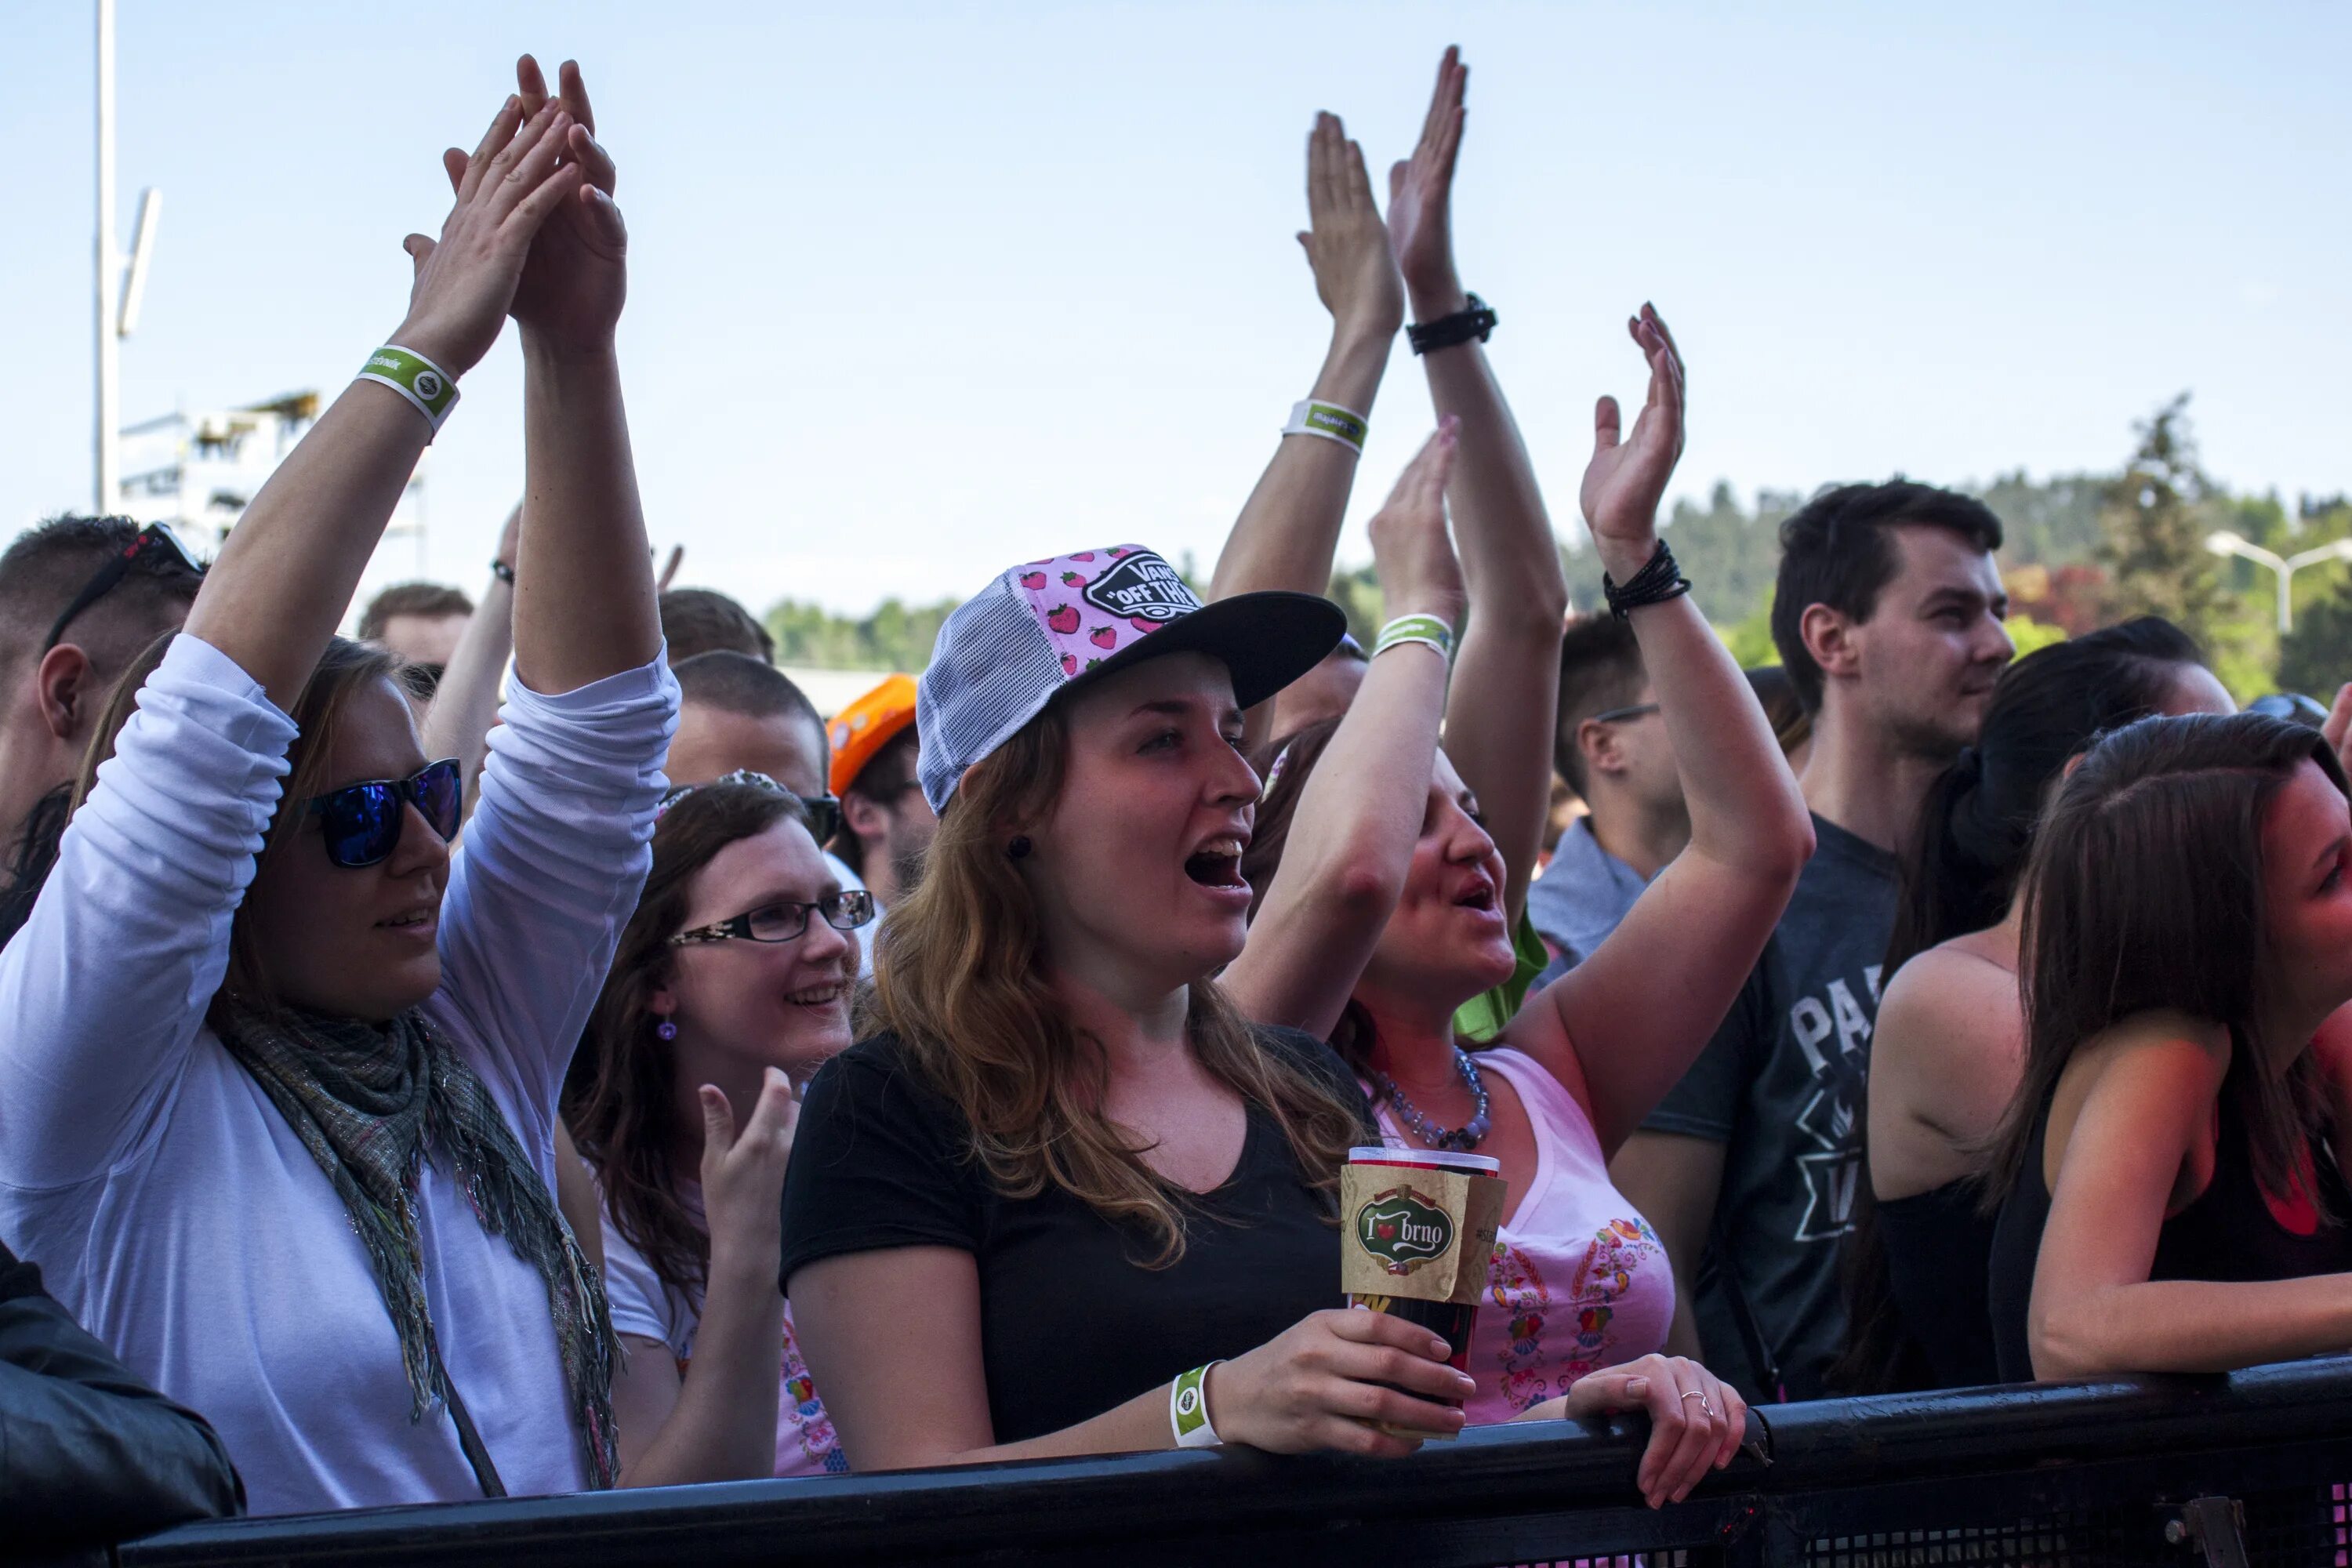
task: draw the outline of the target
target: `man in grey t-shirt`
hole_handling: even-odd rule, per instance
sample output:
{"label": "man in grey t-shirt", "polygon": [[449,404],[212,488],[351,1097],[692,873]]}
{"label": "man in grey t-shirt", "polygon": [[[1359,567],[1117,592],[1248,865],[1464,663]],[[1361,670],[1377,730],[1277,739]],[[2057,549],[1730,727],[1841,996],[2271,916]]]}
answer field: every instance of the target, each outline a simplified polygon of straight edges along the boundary
{"label": "man in grey t-shirt", "polygon": [[1838,1257],[1861,1167],[1859,1139],[1870,1038],[1896,899],[1896,854],[1907,847],[1928,784],[1975,736],[1996,679],[2014,650],[2000,624],[2008,605],[1991,554],[2002,540],[1998,519],[1972,498],[1896,480],[1827,490],[1785,521],[1771,626],[1785,668],[1814,714],[1814,742],[1801,782],[1821,846],[1741,994],[1697,1063],[1615,1158],[1612,1174],[1662,1237],[1677,1279],[1673,1351],[1699,1357],[1753,1400],[1820,1398],[1846,1334]]}

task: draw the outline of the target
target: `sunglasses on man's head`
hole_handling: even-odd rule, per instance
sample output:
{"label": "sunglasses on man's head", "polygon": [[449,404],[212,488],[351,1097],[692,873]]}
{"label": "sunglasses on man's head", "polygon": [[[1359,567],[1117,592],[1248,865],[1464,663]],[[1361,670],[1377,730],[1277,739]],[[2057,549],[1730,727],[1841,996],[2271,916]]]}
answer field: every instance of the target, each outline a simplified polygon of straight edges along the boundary
{"label": "sunglasses on man's head", "polygon": [[58,646],[68,626],[111,591],[137,566],[159,574],[182,574],[202,579],[206,569],[169,528],[160,524],[150,524],[99,569],[57,618],[43,646],[43,655]]}
{"label": "sunglasses on man's head", "polygon": [[380,864],[395,850],[406,818],[406,806],[412,803],[445,843],[455,838],[463,819],[463,780],[459,763],[454,758],[433,763],[408,778],[358,783],[304,800],[298,808],[301,816],[317,816],[323,819],[323,838],[329,861],[340,868],[359,868]]}
{"label": "sunglasses on man's head", "polygon": [[810,833],[820,847],[831,841],[840,828],[843,810],[840,800],[835,795],[801,796],[782,785],[767,774],[741,768],[702,784],[676,785],[664,795],[656,807],[656,819],[698,790],[714,785],[745,784],[795,800],[806,816]]}

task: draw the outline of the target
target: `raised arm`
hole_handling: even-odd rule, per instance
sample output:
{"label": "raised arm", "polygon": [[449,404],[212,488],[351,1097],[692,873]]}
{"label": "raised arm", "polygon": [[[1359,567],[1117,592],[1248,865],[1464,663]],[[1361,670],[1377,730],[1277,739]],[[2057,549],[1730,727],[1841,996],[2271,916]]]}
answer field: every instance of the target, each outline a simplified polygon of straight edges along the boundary
{"label": "raised arm", "polygon": [[[1742,673],[1687,594],[1629,612],[1678,764],[1693,832],[1688,847],[1646,889],[1624,921],[1583,963],[1528,1001],[1506,1037],[1574,1085],[1580,1076],[1603,1150],[1612,1152],[1684,1074],[1717,1031],[1780,917],[1814,845],[1809,814],[1763,713]],[[1628,329],[1650,364],[1649,399],[1626,440],[1614,398],[1601,397],[1596,412],[1596,451],[1582,482],[1581,500],[1603,569],[1617,584],[1628,584],[1660,548],[1654,524],[1659,502],[1683,446],[1684,373],[1677,351],[1656,312],[1646,303]]]}
{"label": "raised arm", "polygon": [[[61,844],[58,863],[26,925],[0,957],[0,1010],[16,1025],[0,1042],[0,1184],[52,1187],[91,1178],[148,1123],[146,1110],[177,1080],[174,1060],[193,1041],[226,968],[230,926],[275,809],[294,731],[286,716],[319,659],[433,427],[418,406],[391,386],[361,381],[343,393],[263,487],[210,572],[181,637],[140,694],[139,704]],[[556,166],[561,119],[553,110],[527,123],[510,100],[463,168],[458,194],[438,243],[411,235],[406,245],[416,265],[410,310],[391,341],[456,377],[479,360],[499,331],[535,226],[577,179]]]}
{"label": "raised arm", "polygon": [[[1402,292],[1385,226],[1379,214],[1360,146],[1348,139],[1337,115],[1319,113],[1308,143],[1307,189],[1311,229],[1297,236],[1312,269],[1318,293],[1333,318],[1332,342],[1308,398],[1369,418],[1402,314]],[[1257,590],[1285,589],[1318,595],[1328,594],[1335,552],[1360,458],[1357,446],[1318,434],[1286,434],[1234,524],[1217,563],[1208,596],[1213,600]],[[1252,741],[1259,740],[1271,714],[1252,715]]]}
{"label": "raised arm", "polygon": [[[562,693],[653,661],[661,644],[650,559],[620,386],[614,335],[625,294],[626,229],[613,198],[616,166],[595,137],[593,111],[576,63],[562,64],[558,102],[567,125],[566,153],[586,176],[546,224],[533,246],[513,300],[525,359],[526,489],[514,616],[515,659],[519,678],[541,693]],[[517,69],[525,106],[545,100],[545,83],[534,59],[524,55]]]}
{"label": "raised arm", "polygon": [[[1507,913],[1516,927],[1534,874],[1550,802],[1551,725],[1529,720],[1556,710],[1560,641],[1569,599],[1559,551],[1527,451],[1481,341],[1474,338],[1422,355],[1437,416],[1460,420],[1460,449],[1447,492],[1470,609],[1444,721],[1446,752],[1482,805],[1485,823],[1507,867]],[[1454,258],[1450,225],[1451,187],[1464,129],[1467,68],[1453,47],[1444,57],[1422,135],[1411,159],[1391,168],[1389,226],[1415,322],[1429,323],[1469,306]]]}
{"label": "raised arm", "polygon": [[[1244,952],[1221,979],[1246,1016],[1325,1037],[1336,1024],[1396,904],[1426,811],[1447,684],[1446,658],[1427,644],[1405,642],[1373,659],[1361,687],[1297,803],[1277,871],[1255,920]],[[1428,614],[1452,626],[1462,612],[1463,586],[1446,529],[1444,484],[1455,453],[1456,427],[1449,419],[1406,469],[1370,528],[1381,586],[1391,615]]]}
{"label": "raised arm", "polygon": [[[225,654],[255,679],[278,708],[289,710],[331,637],[434,428],[428,417],[398,391],[373,381],[356,381],[334,403],[265,483],[226,542],[190,612],[184,629]],[[471,157],[456,153],[457,199],[438,242],[413,234],[404,243],[416,265],[410,312],[388,342],[426,358],[449,378],[462,377],[488,351],[501,329],[535,234],[579,185],[578,171],[558,162],[571,121],[553,105],[526,119],[520,100],[509,100]]]}
{"label": "raised arm", "polygon": [[427,758],[457,757],[462,764],[467,808],[469,814],[478,798],[477,783],[487,755],[488,731],[497,723],[499,689],[513,642],[513,584],[521,509],[519,501],[506,521],[494,560],[492,574],[436,689],[423,723],[423,742]]}

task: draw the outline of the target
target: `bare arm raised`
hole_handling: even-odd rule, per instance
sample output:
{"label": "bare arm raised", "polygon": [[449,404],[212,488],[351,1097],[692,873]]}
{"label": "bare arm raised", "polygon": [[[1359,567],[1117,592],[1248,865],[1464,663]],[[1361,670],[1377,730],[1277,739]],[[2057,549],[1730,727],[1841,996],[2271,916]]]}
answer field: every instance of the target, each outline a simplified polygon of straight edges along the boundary
{"label": "bare arm raised", "polygon": [[[1422,355],[1437,416],[1460,420],[1460,451],[1447,491],[1471,613],[1459,649],[1445,720],[1446,752],[1483,807],[1483,821],[1507,865],[1507,913],[1516,926],[1533,877],[1549,808],[1551,776],[1551,715],[1557,705],[1559,643],[1569,598],[1557,545],[1529,458],[1482,342],[1474,338]],[[1390,170],[1389,227],[1415,321],[1426,322],[1461,311],[1469,303],[1454,260],[1450,216],[1451,190],[1464,129],[1467,68],[1452,47],[1444,56],[1421,138],[1411,158]]]}
{"label": "bare arm raised", "polygon": [[[1300,797],[1281,860],[1241,954],[1221,982],[1248,1017],[1327,1037],[1336,1024],[1397,902],[1426,810],[1447,683],[1445,657],[1425,644],[1409,643],[1378,656]],[[1391,612],[1428,614],[1452,626],[1462,611],[1462,584],[1446,528],[1444,491],[1455,448],[1455,425],[1449,419],[1406,469],[1370,529],[1382,591]]]}
{"label": "bare arm raised", "polygon": [[[1538,1059],[1583,1096],[1604,1151],[1612,1152],[1677,1081],[1713,1036],[1783,910],[1813,845],[1808,811],[1749,685],[1688,595],[1631,610],[1630,616],[1680,769],[1693,832],[1688,847],[1649,885],[1624,921],[1586,962],[1529,1000],[1504,1037]],[[1596,448],[1580,495],[1602,567],[1616,583],[1628,583],[1658,551],[1655,510],[1683,446],[1684,376],[1679,354],[1657,313],[1645,304],[1628,330],[1650,363],[1649,396],[1629,438],[1622,438],[1618,403],[1604,395],[1596,408]]]}
{"label": "bare arm raised", "polygon": [[[1317,291],[1334,320],[1331,343],[1309,397],[1369,417],[1403,311],[1402,291],[1386,230],[1375,202],[1360,148],[1347,139],[1339,117],[1320,113],[1308,142],[1307,187],[1311,229],[1297,236],[1313,271]],[[1321,595],[1328,590],[1333,558],[1359,460],[1357,450],[1341,441],[1303,435],[1286,436],[1242,510],[1218,560],[1208,596],[1213,600],[1251,591],[1282,589]],[[1267,716],[1254,715],[1253,731],[1263,731]]]}
{"label": "bare arm raised", "polygon": [[[185,629],[226,655],[259,682],[279,709],[290,709],[325,647],[433,429],[427,420],[396,391],[371,382],[355,382],[326,412],[257,495],[220,553],[188,617]],[[553,104],[527,116],[520,99],[509,99],[472,155],[455,155],[456,200],[438,241],[412,234],[404,243],[417,268],[410,310],[390,342],[426,357],[451,377],[462,376],[487,353],[502,327],[535,236],[580,185],[580,173],[560,160],[571,119]]]}

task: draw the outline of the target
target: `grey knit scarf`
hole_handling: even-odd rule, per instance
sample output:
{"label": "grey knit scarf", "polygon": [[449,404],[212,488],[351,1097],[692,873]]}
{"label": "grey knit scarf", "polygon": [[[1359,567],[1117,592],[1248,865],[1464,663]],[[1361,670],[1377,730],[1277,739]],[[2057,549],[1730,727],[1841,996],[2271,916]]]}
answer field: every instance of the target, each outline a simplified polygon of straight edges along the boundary
{"label": "grey knit scarf", "polygon": [[267,1014],[223,995],[214,1008],[214,1023],[229,1051],[255,1078],[329,1178],[362,1243],[401,1345],[415,1423],[448,1384],[424,1288],[415,1199],[424,1159],[456,1178],[487,1232],[502,1237],[544,1280],[577,1433],[593,1488],[611,1488],[616,1467],[610,1392],[614,1345],[602,1279],[582,1253],[541,1179],[480,1079],[413,1008],[383,1026],[288,1008]]}

